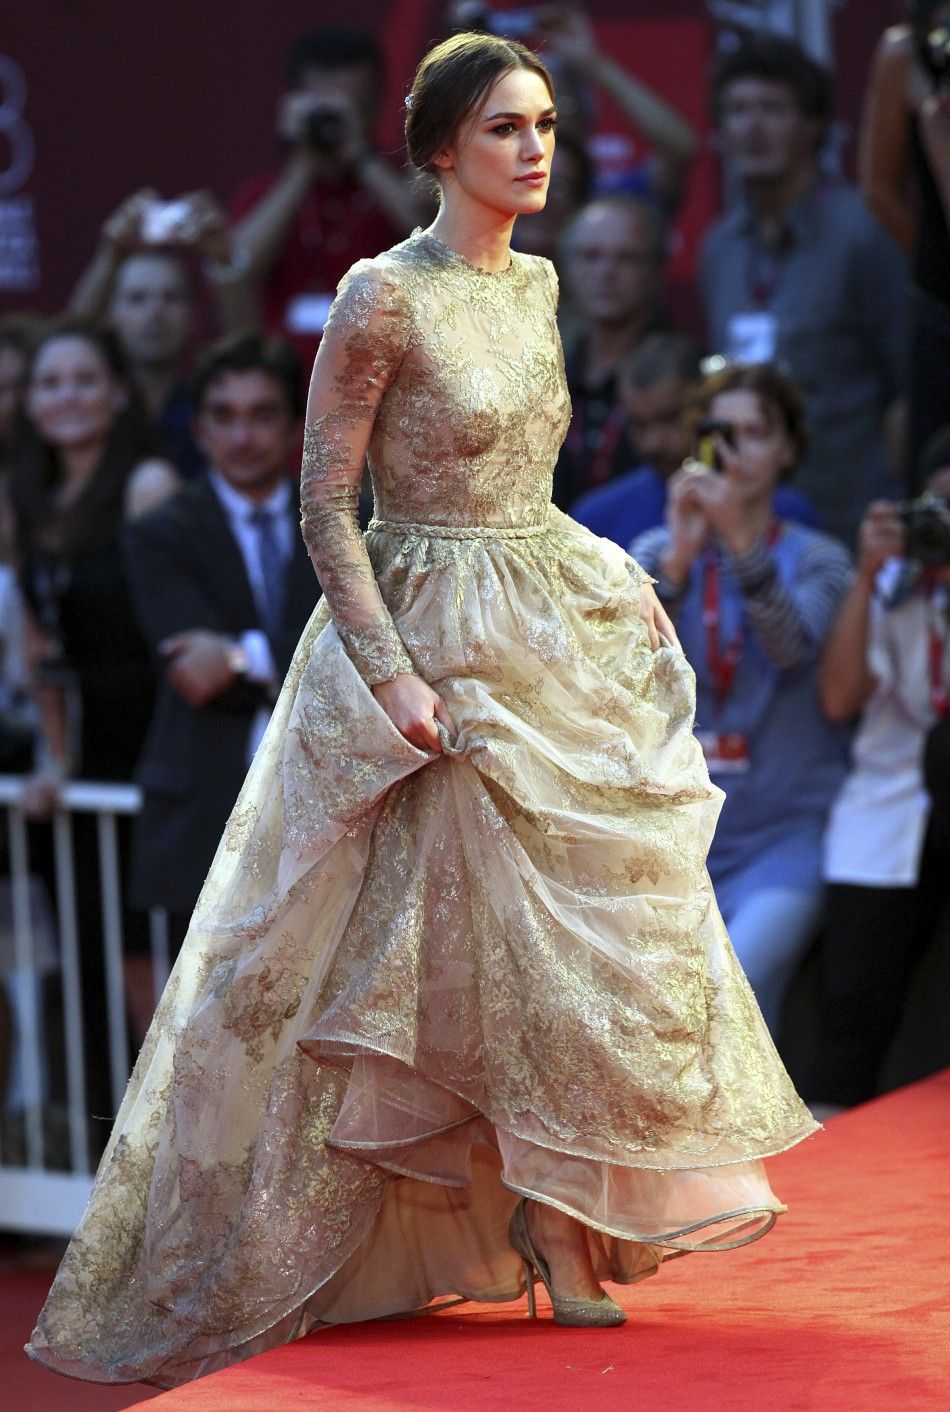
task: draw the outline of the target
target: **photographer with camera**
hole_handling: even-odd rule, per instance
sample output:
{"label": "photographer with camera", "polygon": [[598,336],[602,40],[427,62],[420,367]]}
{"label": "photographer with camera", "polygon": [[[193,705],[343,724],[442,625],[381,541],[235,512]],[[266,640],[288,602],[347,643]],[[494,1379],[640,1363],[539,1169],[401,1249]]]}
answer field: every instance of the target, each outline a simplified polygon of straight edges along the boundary
{"label": "photographer with camera", "polygon": [[372,138],[384,92],[383,57],[373,36],[349,29],[324,28],[302,37],[292,48],[289,65],[291,88],[279,104],[277,133],[287,153],[282,172],[252,178],[240,191],[232,207],[240,265],[256,294],[258,316],[269,332],[290,336],[309,367],[338,282],[357,259],[374,255],[409,233],[428,214],[406,171],[402,172],[375,145]]}
{"label": "photographer with camera", "polygon": [[851,579],[851,559],[840,543],[812,528],[776,517],[775,494],[779,481],[793,473],[806,445],[802,398],[795,384],[772,364],[729,366],[704,378],[692,400],[703,461],[690,461],[670,481],[666,526],[645,532],[630,548],[637,561],[658,580],[656,590],[670,614],[697,679],[696,727],[713,781],[725,791],[725,800],[707,864],[730,936],[773,1035],[777,1035],[786,988],[817,927],[822,907],[821,841],[828,809],[846,773],[847,729],[828,723],[818,700],[817,673],[820,651]]}
{"label": "photographer with camera", "polygon": [[871,505],[862,523],[857,575],[824,650],[820,673],[821,700],[830,719],[845,723],[861,714],[853,745],[851,770],[831,813],[823,863],[828,902],[821,953],[822,985],[817,1048],[806,1092],[814,1101],[849,1106],[875,1095],[888,1048],[897,1030],[914,967],[928,947],[950,896],[947,861],[950,856],[950,664],[948,610],[950,606],[950,430],[947,426],[926,448],[919,471],[929,496],[901,507],[883,501]]}
{"label": "photographer with camera", "polygon": [[908,23],[889,28],[880,40],[867,94],[861,129],[859,160],[861,184],[868,204],[882,225],[911,257],[913,278],[910,302],[909,466],[911,483],[916,489],[921,482],[913,477],[928,439],[950,419],[950,49],[950,4],[943,0],[908,0]]}
{"label": "photographer with camera", "polygon": [[[692,453],[695,430],[689,404],[690,390],[700,379],[703,368],[702,346],[689,334],[662,330],[646,337],[618,369],[618,394],[640,462],[635,468],[584,495],[572,504],[569,514],[581,524],[625,548],[639,535],[665,522],[669,483]],[[814,510],[803,495],[783,483],[776,488],[774,503],[776,516],[816,526]]]}

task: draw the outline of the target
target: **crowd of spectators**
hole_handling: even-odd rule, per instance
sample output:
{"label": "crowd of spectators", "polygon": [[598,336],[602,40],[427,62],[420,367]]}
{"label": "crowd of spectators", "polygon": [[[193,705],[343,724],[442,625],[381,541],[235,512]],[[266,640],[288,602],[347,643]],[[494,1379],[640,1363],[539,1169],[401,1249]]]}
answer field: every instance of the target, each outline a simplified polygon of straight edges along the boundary
{"label": "crowd of spectators", "polygon": [[[703,321],[679,327],[670,312],[666,259],[700,139],[684,118],[600,48],[581,10],[554,4],[537,11],[535,36],[555,70],[560,99],[559,143],[547,210],[518,224],[516,244],[556,260],[573,420],[552,481],[556,504],[632,553],[654,577],[697,676],[697,735],[725,799],[708,866],[731,938],[779,1043],[790,985],[809,954],[813,959],[813,1038],[802,1083],[806,1099],[847,1106],[877,1092],[917,962],[944,935],[950,834],[950,101],[933,32],[950,5],[919,0],[911,22],[883,36],[869,84],[860,144],[861,189],[825,175],[821,159],[832,110],[831,75],[787,37],[750,33],[719,55],[709,91],[729,203],[704,236],[696,281]],[[249,178],[226,211],[207,190],[164,203],[149,189],[133,193],[109,217],[63,315],[50,324],[28,313],[0,324],[0,772],[22,774],[38,859],[36,926],[42,932],[44,825],[66,780],[137,781],[145,807],[120,837],[130,1033],[140,1039],[153,1001],[144,909],[167,909],[173,956],[318,587],[297,530],[301,392],[337,282],[354,260],[386,248],[432,217],[431,198],[373,140],[385,88],[380,48],[368,34],[334,28],[305,36],[294,46],[277,122],[284,153],[279,169]],[[90,1109],[107,1116],[101,902],[93,822],[76,823],[77,898]],[[604,92],[651,153],[620,170],[599,168],[592,135],[597,93]],[[0,1109],[17,1101],[10,1037],[26,1022],[7,949],[0,945]],[[194,350],[198,280],[219,324],[214,341]],[[45,972],[55,967],[55,937],[36,950]]]}

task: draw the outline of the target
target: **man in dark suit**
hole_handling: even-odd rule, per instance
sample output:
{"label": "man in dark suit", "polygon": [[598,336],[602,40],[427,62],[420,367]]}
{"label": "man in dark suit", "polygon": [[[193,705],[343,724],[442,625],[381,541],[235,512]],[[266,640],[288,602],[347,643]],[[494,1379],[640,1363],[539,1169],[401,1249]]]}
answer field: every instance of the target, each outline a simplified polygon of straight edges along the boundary
{"label": "man in dark suit", "polygon": [[200,359],[195,378],[196,434],[211,469],[173,498],[127,526],[127,564],[139,623],[162,667],[162,685],[137,773],[145,804],[134,829],[131,891],[135,906],[168,908],[173,953],[178,950],[196,900],[299,638],[320,593],[299,532],[299,491],[287,468],[297,447],[301,408],[299,362],[293,349],[281,340],[240,333],[213,346]]}

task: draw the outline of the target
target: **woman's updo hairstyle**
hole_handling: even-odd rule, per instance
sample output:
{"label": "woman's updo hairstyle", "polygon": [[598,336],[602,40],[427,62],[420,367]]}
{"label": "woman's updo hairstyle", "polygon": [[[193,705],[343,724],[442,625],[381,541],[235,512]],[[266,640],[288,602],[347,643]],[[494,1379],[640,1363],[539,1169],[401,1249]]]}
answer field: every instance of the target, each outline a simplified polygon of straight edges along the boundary
{"label": "woman's updo hairstyle", "polygon": [[554,103],[553,83],[548,70],[536,54],[520,43],[479,32],[456,34],[435,46],[422,60],[416,72],[406,104],[405,134],[409,159],[419,170],[434,175],[433,157],[454,141],[467,119],[471,121],[490,90],[503,75],[513,70],[524,69],[536,73],[545,84]]}

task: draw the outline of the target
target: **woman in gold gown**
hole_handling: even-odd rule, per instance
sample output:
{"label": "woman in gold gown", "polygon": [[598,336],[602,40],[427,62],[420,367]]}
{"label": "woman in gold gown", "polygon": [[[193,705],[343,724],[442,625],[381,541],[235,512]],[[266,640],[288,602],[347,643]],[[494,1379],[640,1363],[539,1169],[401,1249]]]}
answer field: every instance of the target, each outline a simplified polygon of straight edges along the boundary
{"label": "woman in gold gown", "polygon": [[[305,533],[323,590],[220,846],[129,1086],[86,1211],[64,1258],[28,1351],[45,1365],[82,1378],[173,1385],[328,1324],[407,1312],[445,1294],[486,1301],[518,1300],[536,1272],[551,1282],[562,1321],[604,1323],[623,1318],[597,1281],[635,1282],[681,1252],[729,1248],[761,1236],[781,1211],[760,1161],[815,1130],[783,1069],[725,933],[704,865],[721,800],[692,734],[694,678],[645,574],[627,555],[551,507],[552,467],[570,415],[555,319],[556,277],[547,260],[508,251],[514,216],[541,206],[554,144],[551,83],[534,54],[499,39],[468,35],[433,49],[416,74],[407,124],[410,157],[439,178],[443,202],[432,228],[353,268],[340,285],[313,373],[302,488]],[[363,540],[354,513],[364,454],[372,470],[376,516]]]}

